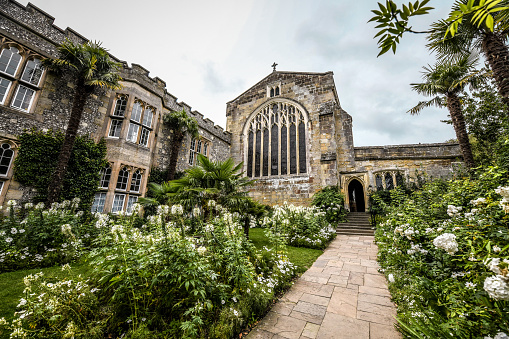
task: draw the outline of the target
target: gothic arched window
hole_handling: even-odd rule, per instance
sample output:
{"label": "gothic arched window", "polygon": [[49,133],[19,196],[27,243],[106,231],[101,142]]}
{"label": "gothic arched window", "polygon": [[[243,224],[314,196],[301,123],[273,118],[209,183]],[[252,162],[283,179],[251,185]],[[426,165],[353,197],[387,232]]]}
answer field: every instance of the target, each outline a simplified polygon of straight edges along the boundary
{"label": "gothic arched window", "polygon": [[14,155],[14,151],[11,149],[11,145],[7,143],[3,143],[0,147],[0,176],[7,176]]}
{"label": "gothic arched window", "polygon": [[253,177],[272,176],[307,173],[306,136],[307,113],[295,103],[273,100],[255,112],[245,126],[245,141],[247,148],[246,155],[247,177]]}

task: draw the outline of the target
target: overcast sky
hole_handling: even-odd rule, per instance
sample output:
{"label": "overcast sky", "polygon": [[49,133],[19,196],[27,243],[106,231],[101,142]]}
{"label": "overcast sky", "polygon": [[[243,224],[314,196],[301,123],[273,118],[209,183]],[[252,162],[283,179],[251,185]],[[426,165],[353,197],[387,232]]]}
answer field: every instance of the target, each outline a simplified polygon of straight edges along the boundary
{"label": "overcast sky", "polygon": [[[424,98],[413,92],[408,84],[421,81],[422,66],[435,63],[424,46],[424,36],[406,35],[395,54],[389,53],[377,58],[374,24],[366,22],[373,16],[370,10],[377,8],[377,1],[369,0],[195,0],[175,1],[149,0],[143,1],[121,0],[31,0],[33,4],[54,17],[56,25],[63,29],[70,27],[88,39],[100,41],[114,56],[129,63],[139,64],[150,71],[150,76],[164,79],[169,92],[220,126],[225,127],[225,104],[270,74],[272,62],[277,62],[279,71],[318,72],[333,71],[341,106],[353,117],[354,145],[358,146],[438,142],[455,138],[452,126],[439,122],[447,117],[447,109],[426,109],[418,116],[412,116],[405,112]],[[416,29],[426,29],[432,20],[446,17],[453,1],[434,1],[429,4],[435,8],[431,15],[420,18],[412,23]],[[21,0],[23,6],[29,2]]]}

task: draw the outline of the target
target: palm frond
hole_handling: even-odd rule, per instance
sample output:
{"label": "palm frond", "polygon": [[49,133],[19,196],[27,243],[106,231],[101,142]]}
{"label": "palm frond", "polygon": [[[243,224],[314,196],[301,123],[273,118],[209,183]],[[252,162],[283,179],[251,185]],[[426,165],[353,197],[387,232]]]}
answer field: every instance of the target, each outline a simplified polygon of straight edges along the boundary
{"label": "palm frond", "polygon": [[438,96],[428,101],[421,101],[415,106],[406,112],[414,115],[419,114],[422,109],[433,106],[440,107],[444,107],[444,99]]}

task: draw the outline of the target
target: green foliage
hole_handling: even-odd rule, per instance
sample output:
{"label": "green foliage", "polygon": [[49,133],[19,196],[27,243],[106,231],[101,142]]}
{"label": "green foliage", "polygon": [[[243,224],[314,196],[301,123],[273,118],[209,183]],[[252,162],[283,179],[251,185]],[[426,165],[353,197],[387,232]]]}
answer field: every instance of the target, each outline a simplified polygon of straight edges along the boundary
{"label": "green foliage", "polygon": [[327,186],[319,191],[313,196],[312,205],[317,207],[324,212],[325,212],[327,221],[330,223],[334,224],[345,221],[347,212],[344,206],[344,196],[340,191],[338,186]]}
{"label": "green foliage", "polygon": [[195,118],[188,116],[184,109],[181,111],[173,111],[163,116],[163,120],[166,125],[174,131],[172,132],[183,135],[188,132],[193,138],[199,138],[198,129],[198,124]]}
{"label": "green foliage", "polygon": [[287,244],[296,247],[304,247],[318,249],[324,249],[328,243],[336,237],[336,228],[329,223],[326,218],[326,213],[316,207],[306,207],[285,204],[282,206],[274,206],[272,213],[258,222],[265,228],[265,235],[269,238],[271,243],[276,249],[276,251],[285,249]]}
{"label": "green foliage", "polygon": [[446,40],[448,34],[454,37],[458,32],[460,26],[467,26],[476,27],[477,30],[481,31],[485,29],[492,32],[497,28],[502,31],[507,28],[507,10],[509,7],[503,6],[496,7],[503,0],[468,0],[456,1],[448,18],[439,22],[431,25],[431,29],[424,31],[416,31],[408,24],[411,17],[419,15],[426,15],[434,7],[425,7],[430,0],[425,0],[421,2],[417,1],[413,3],[409,2],[408,5],[403,4],[401,8],[392,0],[386,0],[385,6],[378,2],[379,10],[371,10],[376,15],[368,21],[379,23],[375,28],[379,30],[373,38],[380,37],[378,41],[378,46],[380,50],[378,56],[382,55],[391,50],[395,53],[400,40],[405,33],[426,33],[431,35],[435,35],[437,26],[442,26],[445,31],[437,35],[437,39]]}
{"label": "green foliage", "polygon": [[428,14],[430,10],[435,9],[432,7],[425,7],[430,0],[416,1],[415,3],[409,2],[407,6],[403,4],[400,10],[392,0],[387,0],[385,6],[378,2],[379,10],[371,10],[376,15],[367,22],[377,22],[378,24],[376,28],[380,29],[374,38],[381,37],[378,41],[378,45],[381,50],[378,56],[383,54],[392,49],[394,54],[400,39],[405,32],[413,32],[412,27],[408,25],[409,17]]}
{"label": "green foliage", "polygon": [[[442,338],[453,332],[455,338],[475,338],[493,336],[499,332],[509,333],[509,285],[504,277],[507,273],[505,260],[509,259],[509,214],[509,190],[507,170],[491,167],[479,171],[476,176],[466,177],[448,181],[438,180],[427,182],[421,189],[408,194],[395,190],[390,191],[390,202],[386,204],[386,215],[377,228],[375,236],[379,249],[378,259],[390,282],[389,287],[394,301],[398,307],[398,320],[401,331],[409,338]],[[501,281],[494,290],[493,278]]]}
{"label": "green foliage", "polygon": [[[24,185],[32,187],[37,190],[34,202],[46,201],[48,185],[52,174],[55,168],[63,141],[64,135],[60,132],[49,131],[45,133],[41,131],[33,130],[19,135],[20,147],[14,165],[14,179]],[[106,144],[103,139],[97,144],[87,136],[78,136],[68,165],[67,173],[64,179],[63,188],[60,198],[70,200],[76,197],[80,198],[80,209],[88,211],[92,203],[100,178],[100,171],[106,164]]]}
{"label": "green foliage", "polygon": [[[62,204],[54,203],[50,209],[44,210],[44,204],[40,203],[34,207],[30,202],[24,205],[24,213],[20,212],[14,201],[10,201],[7,205],[7,216],[0,215],[0,272],[10,271],[22,268],[45,267],[69,262],[79,258],[83,249],[90,246],[90,241],[96,233],[96,229],[89,224],[84,222],[83,212],[77,210],[79,200],[75,199],[71,202],[65,200]],[[19,218],[23,214],[26,218]]]}
{"label": "green foliage", "polygon": [[466,126],[469,134],[472,140],[472,147],[476,162],[480,165],[502,165],[504,156],[504,146],[509,129],[508,120],[504,105],[497,91],[493,80],[482,83],[476,90],[471,90],[469,95],[462,98]]}
{"label": "green foliage", "polygon": [[88,41],[84,44],[76,43],[67,39],[62,44],[57,47],[60,57],[56,59],[43,59],[42,64],[46,67],[58,73],[65,72],[70,72],[74,74],[78,82],[83,82],[84,86],[103,87],[110,89],[119,89],[123,87],[120,84],[121,78],[119,74],[119,69],[121,68],[121,64],[113,61],[110,57],[108,51],[102,47],[100,42],[96,42]]}

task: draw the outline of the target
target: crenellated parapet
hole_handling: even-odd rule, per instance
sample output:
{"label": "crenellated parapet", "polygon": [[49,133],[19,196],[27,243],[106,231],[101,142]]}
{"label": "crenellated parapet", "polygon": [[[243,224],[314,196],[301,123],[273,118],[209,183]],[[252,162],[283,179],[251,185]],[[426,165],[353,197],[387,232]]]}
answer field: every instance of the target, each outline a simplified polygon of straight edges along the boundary
{"label": "crenellated parapet", "polygon": [[376,146],[371,146],[355,147],[354,149],[356,161],[372,160],[408,160],[431,159],[451,159],[462,158],[459,144],[455,143],[434,143],[432,144],[410,144],[398,145]]}

